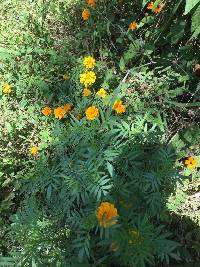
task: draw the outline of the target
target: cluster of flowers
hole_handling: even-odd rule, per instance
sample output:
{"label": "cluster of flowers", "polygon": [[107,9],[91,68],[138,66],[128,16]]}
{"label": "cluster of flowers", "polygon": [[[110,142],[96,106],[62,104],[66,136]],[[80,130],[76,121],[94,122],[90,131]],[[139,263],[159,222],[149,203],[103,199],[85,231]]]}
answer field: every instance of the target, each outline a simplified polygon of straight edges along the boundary
{"label": "cluster of flowers", "polygon": [[[156,7],[154,2],[150,2],[147,7],[148,12],[149,11],[153,11],[155,14],[159,14],[161,11],[161,5],[157,5]],[[131,30],[136,30],[138,27],[138,23],[135,21],[134,21],[130,23],[128,28]]]}
{"label": "cluster of flowers", "polygon": [[[98,208],[97,207],[97,212],[96,217],[98,221],[100,226],[104,228],[108,228],[118,223],[118,212],[116,207],[112,203],[108,202],[102,202]],[[133,245],[137,243],[137,244],[141,244],[143,240],[143,238],[140,232],[135,228],[136,229],[129,229],[129,242],[128,240],[129,245]],[[110,247],[111,251],[116,252],[119,248],[120,246],[118,242],[117,241],[113,241]]]}
{"label": "cluster of flowers", "polygon": [[53,112],[55,117],[55,118],[59,119],[59,120],[63,118],[71,111],[72,107],[72,105],[68,103],[66,104],[58,107],[53,110],[52,109],[51,107],[47,106],[43,107],[41,111],[43,115],[47,117],[51,115]]}
{"label": "cluster of flowers", "polygon": [[[152,11],[156,14],[159,14],[160,13],[162,8],[161,5],[157,5],[153,2],[149,2],[147,8],[148,11]],[[84,21],[85,21],[89,20],[90,16],[90,12],[88,8],[85,8],[82,12],[82,17]],[[138,23],[135,21],[134,21],[130,23],[128,28],[130,29],[128,30],[136,30],[138,27]],[[85,0],[87,1],[87,5],[90,7],[94,8],[96,5],[96,0]]]}
{"label": "cluster of flowers", "polygon": [[[83,64],[85,68],[85,72],[80,74],[80,83],[82,83],[85,87],[85,89],[83,91],[83,96],[87,97],[91,95],[92,95],[92,91],[88,87],[92,86],[95,83],[96,79],[96,75],[94,71],[92,70],[95,66],[96,62],[94,58],[90,56],[89,56],[85,58],[84,57]],[[99,117],[99,113],[98,108],[94,106],[89,106],[91,107],[88,107],[85,113],[88,120],[93,120]],[[126,108],[120,99],[116,100],[112,107],[113,110],[118,114],[124,113],[126,110]],[[105,99],[108,95],[107,91],[103,88],[101,88],[96,92],[95,96],[98,97]]]}
{"label": "cluster of flowers", "polygon": [[[90,12],[88,8],[85,8],[82,13],[82,17],[84,21],[85,21],[89,20],[90,16]],[[95,7],[96,3],[96,0],[86,0],[88,6],[91,7]]]}

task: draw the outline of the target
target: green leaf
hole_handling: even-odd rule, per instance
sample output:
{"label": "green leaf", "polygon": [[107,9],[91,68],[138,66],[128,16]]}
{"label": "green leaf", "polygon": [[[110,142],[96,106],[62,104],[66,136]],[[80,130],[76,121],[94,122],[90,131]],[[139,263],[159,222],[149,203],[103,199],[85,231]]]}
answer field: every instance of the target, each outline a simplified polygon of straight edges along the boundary
{"label": "green leaf", "polygon": [[199,4],[193,15],[192,16],[192,24],[191,29],[193,33],[200,25],[200,6]]}
{"label": "green leaf", "polygon": [[196,5],[200,3],[200,0],[186,0],[185,13],[184,12],[185,15],[189,13]]}
{"label": "green leaf", "polygon": [[192,35],[190,39],[192,39],[197,38],[200,33],[200,24],[199,26]]}
{"label": "green leaf", "polygon": [[121,71],[124,71],[125,69],[125,62],[123,57],[122,56],[119,63],[119,67]]}
{"label": "green leaf", "polygon": [[114,174],[114,170],[113,165],[108,162],[107,163],[107,168],[109,173],[112,178],[113,178]]}

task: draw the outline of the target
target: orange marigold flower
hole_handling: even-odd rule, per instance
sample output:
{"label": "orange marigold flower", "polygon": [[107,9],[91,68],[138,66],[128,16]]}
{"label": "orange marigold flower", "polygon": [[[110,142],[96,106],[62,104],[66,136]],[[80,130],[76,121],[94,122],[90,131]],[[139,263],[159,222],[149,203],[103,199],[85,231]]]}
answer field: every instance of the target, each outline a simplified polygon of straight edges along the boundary
{"label": "orange marigold flower", "polygon": [[12,86],[10,84],[6,83],[2,86],[4,88],[2,90],[4,94],[10,94],[12,91]]}
{"label": "orange marigold flower", "polygon": [[154,13],[159,14],[161,11],[161,6],[159,5],[155,8]]}
{"label": "orange marigold flower", "polygon": [[59,120],[65,117],[66,113],[66,111],[64,107],[62,106],[60,107],[58,107],[54,109],[54,112],[55,118],[59,119]]}
{"label": "orange marigold flower", "polygon": [[105,228],[110,227],[118,222],[116,218],[118,215],[117,209],[114,206],[114,205],[108,202],[102,202],[100,206],[97,209],[97,215],[96,215],[100,225],[101,226]]}
{"label": "orange marigold flower", "polygon": [[92,69],[95,65],[96,63],[94,58],[90,56],[86,57],[85,57],[83,61],[83,65],[88,69]]}
{"label": "orange marigold flower", "polygon": [[116,100],[113,105],[112,109],[115,111],[116,111],[116,113],[120,114],[125,112],[126,111],[126,107],[124,104],[123,105],[121,100]]}
{"label": "orange marigold flower", "polygon": [[104,98],[107,96],[107,93],[105,89],[103,88],[101,88],[97,91],[96,96]]}
{"label": "orange marigold flower", "polygon": [[184,163],[186,167],[191,169],[196,167],[197,165],[197,160],[191,156],[189,156],[184,162]]}
{"label": "orange marigold flower", "polygon": [[43,108],[42,109],[41,111],[44,116],[50,116],[52,113],[52,109],[48,106],[47,106]]}
{"label": "orange marigold flower", "polygon": [[89,120],[93,120],[97,118],[98,116],[99,118],[99,113],[98,109],[94,106],[90,106],[92,107],[87,108],[85,112],[86,114],[87,119]]}
{"label": "orange marigold flower", "polygon": [[66,113],[70,112],[72,108],[72,106],[71,105],[67,103],[67,104],[64,105],[63,108],[65,112]]}
{"label": "orange marigold flower", "polygon": [[87,96],[91,95],[92,91],[91,93],[91,90],[90,90],[86,88],[85,88],[83,92],[83,96],[87,97]]}
{"label": "orange marigold flower", "polygon": [[129,24],[129,29],[132,30],[136,30],[138,27],[138,25],[135,21]]}
{"label": "orange marigold flower", "polygon": [[147,9],[152,10],[154,6],[154,3],[152,2],[150,2],[147,7]]}
{"label": "orange marigold flower", "polygon": [[82,16],[83,20],[87,21],[90,17],[90,11],[88,9],[84,9],[82,13]]}
{"label": "orange marigold flower", "polygon": [[67,74],[63,74],[63,79],[65,80],[69,80],[69,76]]}
{"label": "orange marigold flower", "polygon": [[94,7],[96,4],[96,0],[87,0],[87,4],[91,7]]}
{"label": "orange marigold flower", "polygon": [[36,156],[38,153],[38,147],[34,146],[32,147],[31,148],[31,154],[32,156]]}

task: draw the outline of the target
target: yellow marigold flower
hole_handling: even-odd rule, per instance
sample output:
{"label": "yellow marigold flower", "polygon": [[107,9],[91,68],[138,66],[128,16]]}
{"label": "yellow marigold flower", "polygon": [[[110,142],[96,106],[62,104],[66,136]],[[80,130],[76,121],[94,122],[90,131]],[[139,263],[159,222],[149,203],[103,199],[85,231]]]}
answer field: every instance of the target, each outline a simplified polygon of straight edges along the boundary
{"label": "yellow marigold flower", "polygon": [[44,116],[50,116],[52,113],[52,109],[48,106],[47,106],[43,108],[42,109],[41,111]]}
{"label": "yellow marigold flower", "polygon": [[197,165],[197,160],[191,156],[189,156],[184,162],[184,163],[186,167],[191,169],[196,167]]}
{"label": "yellow marigold flower", "polygon": [[154,3],[152,2],[150,2],[147,7],[147,9],[152,10],[154,6]]}
{"label": "yellow marigold flower", "polygon": [[125,112],[126,110],[126,108],[124,104],[123,105],[121,100],[116,100],[113,105],[112,109],[117,113],[120,114]]}
{"label": "yellow marigold flower", "polygon": [[65,80],[69,80],[69,76],[67,74],[63,74],[63,79]]}
{"label": "yellow marigold flower", "polygon": [[66,113],[70,112],[72,108],[72,106],[71,105],[67,103],[67,104],[64,105],[63,108],[65,112]]}
{"label": "yellow marigold flower", "polygon": [[97,91],[96,96],[104,98],[107,96],[107,93],[105,89],[103,88],[101,88]]}
{"label": "yellow marigold flower", "polygon": [[32,147],[31,148],[31,154],[32,156],[36,156],[38,153],[38,147],[34,146]]}
{"label": "yellow marigold flower", "polygon": [[155,8],[154,13],[159,14],[161,11],[161,6],[159,5]]}
{"label": "yellow marigold flower", "polygon": [[84,88],[83,95],[83,96],[87,97],[87,96],[91,95],[92,92],[90,92],[92,91],[86,88],[85,90]]}
{"label": "yellow marigold flower", "polygon": [[136,30],[138,27],[138,25],[135,21],[129,24],[129,29],[132,30]]}
{"label": "yellow marigold flower", "polygon": [[86,57],[85,57],[83,61],[83,65],[88,69],[90,69],[94,68],[94,67],[96,63],[94,58],[90,56]]}
{"label": "yellow marigold flower", "polygon": [[55,118],[59,119],[59,120],[65,117],[66,113],[66,111],[64,107],[62,105],[61,107],[55,108],[54,111]]}
{"label": "yellow marigold flower", "polygon": [[114,205],[108,202],[102,202],[100,206],[97,209],[97,218],[99,222],[100,226],[104,227],[105,228],[110,227],[118,222],[116,218],[118,215],[117,209],[114,206]]}
{"label": "yellow marigold flower", "polygon": [[97,118],[98,116],[99,118],[99,113],[98,109],[94,106],[90,106],[92,107],[87,108],[85,112],[86,114],[87,119],[89,120],[93,120]]}
{"label": "yellow marigold flower", "polygon": [[12,90],[12,86],[10,84],[6,83],[3,85],[3,90],[2,90],[4,94],[10,94]]}
{"label": "yellow marigold flower", "polygon": [[115,241],[111,243],[110,247],[111,251],[115,252],[119,249],[119,245],[118,242]]}
{"label": "yellow marigold flower", "polygon": [[91,86],[94,82],[95,84],[96,78],[96,74],[92,71],[88,71],[88,72],[81,74],[80,75],[80,83],[84,84],[85,86],[86,87]]}
{"label": "yellow marigold flower", "polygon": [[96,0],[87,0],[87,4],[91,7],[94,7],[96,4]]}
{"label": "yellow marigold flower", "polygon": [[83,20],[87,21],[90,17],[90,11],[88,9],[84,9],[82,13],[82,16]]}

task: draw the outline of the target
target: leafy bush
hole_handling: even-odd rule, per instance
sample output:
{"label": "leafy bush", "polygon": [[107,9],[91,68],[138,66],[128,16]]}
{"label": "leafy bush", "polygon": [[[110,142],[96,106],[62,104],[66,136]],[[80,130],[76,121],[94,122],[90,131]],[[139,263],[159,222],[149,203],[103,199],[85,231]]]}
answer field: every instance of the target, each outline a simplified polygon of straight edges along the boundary
{"label": "leafy bush", "polygon": [[[198,143],[199,93],[199,44],[197,39],[199,32],[198,14],[199,14],[200,1],[155,1],[154,5],[147,1],[101,1],[73,2],[67,1],[38,1],[31,2],[13,1],[11,9],[9,0],[2,4],[2,13],[7,12],[4,18],[5,28],[1,28],[2,34],[0,38],[2,45],[8,40],[6,46],[1,45],[0,52],[2,85],[0,119],[1,130],[0,137],[1,156],[0,169],[0,209],[2,230],[0,236],[5,241],[0,247],[0,265],[17,266],[131,266],[137,267],[164,266],[180,261],[184,263],[199,258],[199,237],[198,202],[195,207],[195,216],[191,215],[189,206],[194,204],[193,195],[199,191],[199,147]],[[191,219],[181,219],[182,227],[178,216],[186,216]],[[16,25],[12,31],[10,27],[14,21]],[[190,212],[184,211],[185,206]],[[184,236],[188,236],[189,243]]]}

